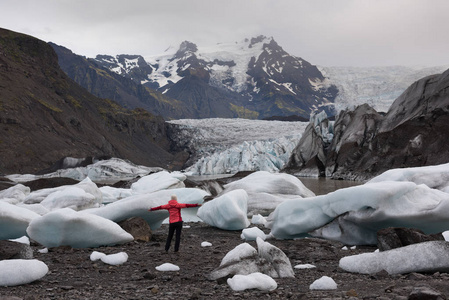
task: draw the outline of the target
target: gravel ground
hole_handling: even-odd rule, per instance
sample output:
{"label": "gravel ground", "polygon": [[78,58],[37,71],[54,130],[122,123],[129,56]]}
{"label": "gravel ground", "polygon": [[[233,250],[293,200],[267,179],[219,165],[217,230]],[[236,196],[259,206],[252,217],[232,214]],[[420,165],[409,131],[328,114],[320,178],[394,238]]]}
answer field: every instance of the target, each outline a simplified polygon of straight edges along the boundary
{"label": "gravel ground", "polygon": [[[421,274],[416,273],[392,276],[385,273],[366,275],[348,273],[338,268],[339,259],[343,256],[374,251],[375,247],[359,247],[355,249],[343,250],[344,244],[317,239],[285,240],[266,240],[285,252],[293,266],[306,263],[316,265],[315,269],[295,269],[295,278],[275,279],[278,285],[277,289],[273,291],[248,290],[240,292],[233,291],[225,281],[208,281],[204,275],[218,267],[223,257],[232,249],[243,242],[240,237],[241,231],[226,231],[211,227],[203,223],[191,223],[184,229],[179,253],[165,253],[164,247],[167,230],[167,224],[156,230],[150,242],[134,242],[119,246],[84,249],[75,249],[68,247],[52,248],[48,253],[42,254],[37,251],[41,246],[32,244],[35,257],[48,265],[50,272],[40,280],[25,285],[9,287],[0,287],[0,299],[168,299],[340,299],[407,299],[416,287],[422,287],[433,290],[443,299],[449,296],[449,275],[445,273]],[[100,261],[92,262],[89,257],[94,250],[109,254],[125,251],[129,256],[128,262],[118,266],[111,266]],[[330,276],[338,285],[337,290],[319,291],[309,289],[310,284],[323,276]],[[180,272],[159,272],[155,267],[167,262],[180,266]],[[200,247],[203,241],[212,242],[212,247]],[[248,242],[256,248],[255,242]]]}

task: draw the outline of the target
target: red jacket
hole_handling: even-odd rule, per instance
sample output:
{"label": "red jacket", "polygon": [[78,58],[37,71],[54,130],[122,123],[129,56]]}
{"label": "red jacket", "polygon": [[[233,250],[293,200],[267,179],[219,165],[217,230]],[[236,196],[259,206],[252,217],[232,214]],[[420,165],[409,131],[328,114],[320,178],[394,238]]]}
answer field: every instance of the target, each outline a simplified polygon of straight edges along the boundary
{"label": "red jacket", "polygon": [[179,203],[175,200],[170,200],[167,205],[163,205],[156,207],[150,208],[150,211],[165,209],[168,210],[169,214],[169,223],[182,222],[181,211],[182,208],[191,207],[196,207],[200,205],[198,204],[191,204]]}

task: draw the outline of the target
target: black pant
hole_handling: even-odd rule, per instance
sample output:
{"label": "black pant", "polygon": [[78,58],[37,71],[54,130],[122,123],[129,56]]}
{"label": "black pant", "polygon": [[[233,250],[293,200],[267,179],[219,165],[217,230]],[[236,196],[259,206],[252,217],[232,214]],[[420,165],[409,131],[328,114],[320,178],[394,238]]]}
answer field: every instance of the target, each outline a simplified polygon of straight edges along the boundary
{"label": "black pant", "polygon": [[180,222],[170,223],[169,226],[169,231],[166,243],[165,250],[166,251],[168,251],[170,247],[171,241],[173,237],[175,230],[176,232],[175,248],[174,250],[176,253],[179,249],[181,235],[181,231],[183,226],[183,222],[181,220]]}

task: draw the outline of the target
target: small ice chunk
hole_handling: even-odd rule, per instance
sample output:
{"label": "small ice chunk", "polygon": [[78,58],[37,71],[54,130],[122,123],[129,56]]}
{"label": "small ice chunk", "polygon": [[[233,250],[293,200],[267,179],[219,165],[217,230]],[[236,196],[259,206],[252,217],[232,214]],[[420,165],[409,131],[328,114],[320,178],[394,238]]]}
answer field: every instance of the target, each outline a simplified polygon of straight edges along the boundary
{"label": "small ice chunk", "polygon": [[201,243],[201,247],[209,247],[213,245],[209,242],[205,241]]}
{"label": "small ice chunk", "polygon": [[330,277],[326,276],[324,276],[319,279],[315,280],[310,286],[310,290],[332,290],[337,289],[337,285],[334,280]]}
{"label": "small ice chunk", "polygon": [[167,271],[178,271],[180,270],[179,266],[169,263],[165,263],[156,267],[156,270],[164,272]]}

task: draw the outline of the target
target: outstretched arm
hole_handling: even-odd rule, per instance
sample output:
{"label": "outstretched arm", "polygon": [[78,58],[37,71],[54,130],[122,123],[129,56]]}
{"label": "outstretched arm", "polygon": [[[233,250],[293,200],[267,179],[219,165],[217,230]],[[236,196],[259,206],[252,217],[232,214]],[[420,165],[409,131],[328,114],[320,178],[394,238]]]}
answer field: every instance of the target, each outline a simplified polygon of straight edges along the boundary
{"label": "outstretched arm", "polygon": [[182,207],[180,208],[194,207],[198,207],[202,205],[203,204],[182,204]]}
{"label": "outstretched arm", "polygon": [[153,207],[148,210],[149,211],[153,211],[157,210],[166,209],[162,206],[164,205],[161,206]]}

